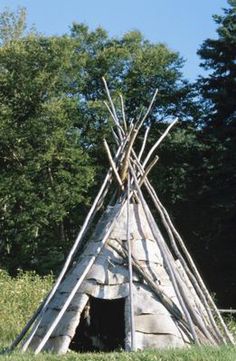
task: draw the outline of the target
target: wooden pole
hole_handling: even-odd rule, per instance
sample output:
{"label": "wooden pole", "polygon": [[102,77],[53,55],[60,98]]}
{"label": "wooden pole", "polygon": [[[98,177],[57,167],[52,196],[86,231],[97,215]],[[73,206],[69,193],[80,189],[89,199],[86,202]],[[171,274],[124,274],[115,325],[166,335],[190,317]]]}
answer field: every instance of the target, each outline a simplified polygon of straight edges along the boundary
{"label": "wooden pole", "polygon": [[114,139],[117,146],[119,147],[120,143],[119,137],[118,137],[113,128],[112,126],[111,128],[112,134]]}
{"label": "wooden pole", "polygon": [[102,78],[105,88],[107,95],[108,98],[112,109],[112,111],[118,124],[119,124],[119,120],[117,115],[115,107],[111,97],[109,89],[107,85],[107,83],[104,77],[102,77]]}
{"label": "wooden pole", "polygon": [[150,126],[147,126],[144,137],[143,141],[142,146],[138,155],[138,160],[140,161],[142,156],[145,149],[146,144],[148,135],[150,130]]}
{"label": "wooden pole", "polygon": [[123,129],[120,124],[119,118],[118,118],[114,104],[111,97],[110,92],[105,79],[106,78],[102,77],[103,83],[104,83],[107,95],[112,109],[112,112],[110,109],[108,105],[105,101],[105,103],[110,113],[111,114],[114,121],[117,126],[119,135],[122,140],[122,135],[124,135],[125,134]]}
{"label": "wooden pole", "polygon": [[[203,283],[203,282],[199,274],[196,280],[195,276],[191,273],[179,252],[175,255],[177,255],[181,262],[184,268],[192,281],[197,293],[202,301],[204,305],[212,326],[216,334],[217,339],[224,343],[226,342],[218,327],[215,321],[210,308],[203,293],[203,291],[197,280]],[[167,229],[169,235],[173,235],[172,234],[171,228],[179,237],[183,247],[184,247],[186,252],[188,252],[178,232],[176,231],[170,218],[166,210],[161,203],[157,196],[155,191],[151,185],[147,177],[145,177],[144,182],[154,202],[154,203],[158,210],[162,218],[166,216],[166,220],[165,225]],[[226,335],[229,341],[233,344],[234,340],[228,331],[226,325],[224,324],[223,328]],[[144,171],[141,164],[140,164],[136,155],[133,150],[132,154],[135,158],[137,163],[138,163],[138,167],[140,174],[144,174]],[[212,300],[211,307],[212,305],[215,311],[216,306]],[[171,238],[173,247],[175,243],[173,236]],[[166,222],[170,222],[170,229],[169,227]],[[196,268],[192,260],[191,259],[192,265]],[[225,323],[221,318],[220,323]],[[161,212],[163,207],[163,213]],[[188,253],[188,256],[191,257]],[[175,250],[177,249],[175,246]]]}
{"label": "wooden pole", "polygon": [[143,118],[141,119],[138,129],[140,129],[146,119],[149,114],[151,110],[157,95],[158,91],[158,89],[156,89],[152,99],[148,108]]}
{"label": "wooden pole", "polygon": [[179,252],[177,247],[171,230],[159,205],[155,198],[154,189],[152,192],[152,188],[150,188],[147,178],[146,180],[145,178],[144,182],[149,193],[161,217],[163,223],[166,229],[170,239],[171,245],[173,248],[175,254],[178,258],[182,265],[184,270],[186,271],[190,279],[195,290],[199,296],[203,303],[206,311],[211,322],[212,326],[216,333],[216,337],[219,339],[220,338],[224,343],[224,339],[219,330],[215,322],[208,304],[207,303],[204,297],[201,297],[201,293],[200,288],[195,278],[188,268],[186,263],[180,252]]}
{"label": "wooden pole", "polygon": [[157,157],[156,155],[155,157],[149,164],[146,168],[144,173],[141,178],[140,183],[140,187],[141,187],[143,183],[153,167],[154,167],[156,163],[159,159],[158,155]]}
{"label": "wooden pole", "polygon": [[133,280],[132,259],[132,250],[130,236],[130,199],[129,201],[130,193],[130,175],[128,171],[127,193],[127,237],[128,259],[129,279],[129,295],[130,315],[130,319],[131,339],[131,351],[135,351],[136,350],[135,341],[135,329],[134,316],[133,295]]}
{"label": "wooden pole", "polygon": [[[149,193],[155,205],[161,216],[163,222],[170,238],[171,243],[176,255],[179,259],[181,263],[191,280],[196,291],[203,303],[206,311],[211,322],[213,328],[216,333],[216,337],[222,341],[225,342],[224,338],[220,332],[216,324],[214,319],[210,308],[207,302],[197,281],[194,276],[190,271],[187,266],[182,256],[178,251],[171,229],[168,224],[168,219],[170,223],[171,221],[167,212],[160,202],[157,196],[155,191],[151,185],[147,177],[148,176],[144,177],[145,173],[134,151],[133,150],[133,154],[136,160],[140,174],[143,176],[141,180],[140,185],[144,182]],[[161,206],[163,207],[165,212],[162,212]],[[165,217],[167,214],[168,218],[166,220]],[[170,224],[174,227],[172,223]]]}
{"label": "wooden pole", "polygon": [[178,120],[178,118],[176,118],[167,128],[160,138],[158,140],[153,146],[149,152],[143,163],[143,167],[144,169],[146,165],[151,156],[155,150],[167,135],[171,129],[176,123]]}
{"label": "wooden pole", "polygon": [[126,178],[128,173],[128,169],[130,154],[131,151],[136,137],[138,133],[138,130],[134,128],[130,136],[130,139],[128,143],[123,164],[121,171],[121,178],[122,182],[124,182]]}
{"label": "wooden pole", "polygon": [[[172,315],[185,326],[187,327],[187,325],[183,317],[182,311],[181,311],[171,298],[169,298],[161,288],[158,283],[154,281],[152,277],[145,271],[139,261],[133,257],[132,258],[132,264],[133,268],[143,279],[151,288],[158,298],[160,300],[170,313]],[[114,245],[113,243],[109,242],[109,245],[119,254],[123,257],[128,258],[128,253],[121,244],[119,248]]]}
{"label": "wooden pole", "polygon": [[[199,343],[198,337],[195,330],[194,325],[187,309],[182,298],[182,296],[179,291],[178,288],[176,280],[175,275],[171,266],[168,256],[164,247],[163,246],[164,241],[163,243],[162,237],[159,231],[155,226],[154,228],[154,220],[150,213],[148,215],[146,208],[146,204],[143,197],[142,192],[139,186],[135,173],[132,168],[130,165],[130,167],[131,173],[134,180],[134,182],[137,192],[145,213],[148,222],[155,238],[162,253],[166,263],[172,283],[173,286],[179,301],[182,309],[190,328],[192,336],[193,337],[196,344],[200,344]],[[157,234],[157,230],[158,232],[159,237],[155,236]],[[162,242],[158,242],[158,239],[162,240]]]}
{"label": "wooden pole", "polygon": [[154,190],[147,178],[144,182],[149,190],[154,196],[154,200],[156,201],[156,206],[160,213],[162,209],[170,226],[178,240],[181,247],[193,271],[193,278],[191,271],[187,272],[190,277],[192,282],[196,286],[198,293],[203,293],[202,299],[204,303],[207,312],[211,320],[212,325],[216,332],[219,338],[220,337],[224,343],[224,339],[219,330],[215,322],[210,309],[207,303],[206,299],[207,299],[212,308],[215,312],[218,318],[226,336],[231,343],[235,344],[235,343],[226,326],[218,310],[207,289],[193,261],[181,237],[175,228],[165,208],[161,203]]}
{"label": "wooden pole", "polygon": [[122,190],[124,190],[124,187],[118,172],[115,164],[112,157],[109,146],[108,145],[105,138],[104,137],[103,143],[104,141],[104,144],[108,157],[111,167],[114,173],[118,183]]}
{"label": "wooden pole", "polygon": [[127,131],[128,129],[125,115],[125,111],[124,102],[122,94],[120,94],[121,106],[122,114],[124,129],[127,133]]}
{"label": "wooden pole", "polygon": [[117,127],[117,129],[119,136],[120,140],[122,140],[122,133],[123,129],[122,128],[118,122],[118,121],[110,108],[106,101],[104,101],[104,103],[106,106],[113,120]]}

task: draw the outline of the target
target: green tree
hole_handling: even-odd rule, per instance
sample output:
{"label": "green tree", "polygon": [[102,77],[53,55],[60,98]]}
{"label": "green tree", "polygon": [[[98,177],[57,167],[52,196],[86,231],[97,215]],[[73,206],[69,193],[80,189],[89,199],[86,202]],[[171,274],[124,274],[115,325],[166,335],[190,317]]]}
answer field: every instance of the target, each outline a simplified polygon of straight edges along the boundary
{"label": "green tree", "polygon": [[11,41],[13,40],[17,40],[23,37],[27,32],[34,33],[35,31],[33,28],[29,31],[27,31],[27,25],[26,21],[27,13],[25,8],[23,7],[19,7],[16,12],[12,12],[7,7],[0,15],[0,43],[1,45],[6,44]]}
{"label": "green tree", "polygon": [[78,116],[77,103],[69,94],[71,75],[71,59],[74,50],[69,38],[46,38],[33,36],[25,38],[19,41],[12,41],[0,49],[0,65],[1,69],[0,82],[1,93],[0,98],[0,160],[1,168],[0,183],[1,205],[1,263],[14,271],[17,267],[26,268],[36,268],[40,265],[42,270],[47,271],[67,252],[71,237],[75,237],[72,219],[76,208],[77,223],[80,219],[79,206],[84,206],[88,199],[87,193],[93,174],[89,159],[85,149],[81,148],[79,131],[75,131],[75,120]]}
{"label": "green tree", "polygon": [[235,101],[236,95],[236,54],[235,50],[236,46],[236,0],[228,0],[229,8],[224,10],[224,15],[220,16],[216,15],[213,17],[218,26],[217,30],[218,38],[216,39],[208,39],[204,41],[198,53],[202,60],[201,66],[211,72],[208,76],[200,78],[200,86],[203,97],[207,100],[209,108],[205,121],[208,126],[218,127],[222,127],[221,131],[228,128],[235,127],[236,121],[236,105]]}
{"label": "green tree", "polygon": [[171,116],[178,116],[181,122],[191,122],[198,113],[198,108],[194,102],[193,97],[194,96],[191,85],[184,79],[181,70],[184,62],[178,53],[170,50],[167,46],[159,43],[154,44],[143,38],[142,34],[137,31],[128,32],[121,38],[109,38],[105,30],[100,27],[94,31],[90,31],[87,26],[80,24],[73,24],[71,31],[71,36],[75,40],[77,59],[82,62],[81,73],[77,73],[78,78],[74,83],[74,93],[80,101],[81,117],[83,124],[82,134],[85,142],[90,144],[89,150],[99,165],[104,165],[104,154],[101,139],[104,135],[109,137],[109,129],[111,122],[108,118],[108,113],[102,101],[107,100],[102,81],[102,75],[106,78],[117,109],[120,110],[120,100],[119,96],[121,92],[124,98],[127,120],[137,119],[147,108],[156,88],[158,88],[159,92],[149,121],[152,125],[152,133],[155,140],[163,128],[162,121]]}
{"label": "green tree", "polygon": [[[224,294],[221,301],[223,306],[233,306],[236,302],[234,293],[232,291],[235,275],[235,262],[234,255],[236,250],[235,242],[236,188],[236,105],[235,101],[236,93],[236,0],[228,0],[229,8],[224,10],[224,14],[220,16],[216,15],[213,17],[218,26],[216,39],[206,39],[198,52],[202,61],[201,66],[208,70],[208,74],[200,78],[198,84],[201,94],[205,115],[202,119],[202,129],[201,142],[205,145],[202,154],[202,165],[199,171],[199,181],[197,191],[196,205],[199,210],[199,216],[200,222],[196,236],[195,242],[197,248],[199,240],[202,245],[203,254],[198,252],[198,260],[207,270],[208,278],[213,289]],[[204,262],[206,258],[211,259],[211,263]],[[228,272],[222,272],[223,268]],[[226,290],[222,291],[222,285]]]}
{"label": "green tree", "polygon": [[[36,35],[25,36],[17,40],[12,39],[2,46],[0,54],[0,84],[2,91],[0,99],[1,114],[0,123],[0,138],[1,168],[0,183],[1,205],[1,261],[3,266],[13,271],[18,267],[35,269],[46,272],[50,269],[55,269],[55,265],[67,252],[86,211],[87,206],[97,190],[97,185],[101,183],[107,163],[102,143],[104,135],[112,144],[111,131],[111,120],[103,102],[106,97],[101,78],[105,76],[117,106],[120,106],[119,92],[123,93],[128,121],[138,117],[147,107],[156,88],[160,88],[151,119],[153,141],[164,127],[162,120],[171,115],[180,117],[181,126],[176,133],[170,157],[165,159],[165,147],[162,148],[163,159],[161,168],[172,173],[168,186],[172,193],[171,204],[184,197],[184,185],[187,175],[188,163],[173,175],[173,169],[168,163],[171,157],[175,157],[175,149],[179,155],[187,148],[184,142],[185,135],[189,133],[188,148],[192,138],[195,143],[196,136],[191,138],[190,133],[195,131],[193,125],[188,125],[197,114],[197,108],[194,103],[191,85],[184,80],[181,71],[183,61],[178,53],[172,51],[162,44],[154,44],[144,39],[140,32],[129,32],[121,38],[110,38],[104,29],[99,28],[92,32],[83,24],[73,24],[70,36],[52,37],[47,38]],[[154,181],[164,190],[166,182],[160,175]]]}

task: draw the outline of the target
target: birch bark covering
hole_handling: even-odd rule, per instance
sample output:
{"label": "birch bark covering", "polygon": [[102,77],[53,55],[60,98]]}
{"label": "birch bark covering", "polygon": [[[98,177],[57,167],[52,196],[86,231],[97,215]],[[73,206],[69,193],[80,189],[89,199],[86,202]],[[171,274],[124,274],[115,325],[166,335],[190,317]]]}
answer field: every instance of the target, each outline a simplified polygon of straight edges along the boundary
{"label": "birch bark covering", "polygon": [[[126,213],[125,208],[116,221],[114,227],[109,236],[109,240],[97,258],[61,320],[43,349],[61,353],[66,352],[80,320],[81,314],[90,296],[107,299],[127,298],[129,293],[127,260],[123,259],[113,248],[109,246],[109,242],[114,243],[124,244],[126,240]],[[134,303],[136,346],[138,350],[149,347],[183,346],[188,339],[183,340],[179,327],[172,316],[140,277],[134,272]],[[180,308],[178,301],[163,263],[163,259],[147,222],[141,205],[130,204],[130,226],[132,253],[134,258],[141,262],[143,269],[161,286],[163,290],[176,304]],[[111,207],[100,221],[91,239],[75,265],[61,284],[52,300],[49,304],[39,328],[30,345],[30,349],[35,349],[52,321],[63,305],[71,288],[75,285],[88,261],[93,254],[105,228],[114,215],[115,209]],[[128,314],[125,315],[127,334],[129,333]]]}

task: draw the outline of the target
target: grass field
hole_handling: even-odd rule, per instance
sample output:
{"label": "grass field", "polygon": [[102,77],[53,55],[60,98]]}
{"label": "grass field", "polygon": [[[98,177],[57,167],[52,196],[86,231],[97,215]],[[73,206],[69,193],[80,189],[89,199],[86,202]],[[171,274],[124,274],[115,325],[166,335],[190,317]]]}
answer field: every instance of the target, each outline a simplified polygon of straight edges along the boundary
{"label": "grass field", "polygon": [[191,349],[181,350],[151,351],[128,353],[122,352],[106,353],[96,353],[78,354],[71,352],[63,356],[54,355],[45,353],[35,356],[29,353],[25,354],[21,354],[15,352],[9,355],[0,355],[0,361],[6,360],[11,361],[54,361],[58,360],[67,361],[134,361],[236,361],[236,349],[231,347],[222,347],[218,349],[210,348],[204,348],[192,347]]}
{"label": "grass field", "polygon": [[[21,330],[40,302],[45,297],[53,282],[52,275],[42,278],[34,273],[19,273],[18,277],[12,278],[5,272],[0,270],[0,288],[1,292],[0,301],[0,361],[6,360],[13,361],[28,361],[32,360],[39,361],[54,361],[58,360],[69,361],[126,361],[216,361],[236,361],[236,348],[232,347],[211,348],[207,347],[206,348],[192,347],[189,349],[175,349],[162,351],[152,350],[143,352],[127,353],[123,352],[103,353],[91,353],[79,354],[71,352],[64,356],[43,353],[36,356],[30,353],[23,354],[18,351],[8,354],[1,354],[4,348],[10,344],[11,342]],[[232,332],[236,334],[236,324],[233,320],[228,322]]]}

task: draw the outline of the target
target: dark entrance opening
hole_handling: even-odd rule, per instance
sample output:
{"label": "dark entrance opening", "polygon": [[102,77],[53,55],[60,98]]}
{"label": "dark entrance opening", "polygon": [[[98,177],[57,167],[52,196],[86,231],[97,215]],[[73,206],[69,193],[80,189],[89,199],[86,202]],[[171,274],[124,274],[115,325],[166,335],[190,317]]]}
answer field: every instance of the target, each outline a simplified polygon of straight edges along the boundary
{"label": "dark entrance opening", "polygon": [[89,301],[81,315],[80,321],[70,345],[70,349],[79,352],[104,351],[108,352],[125,348],[125,323],[124,316],[125,300],[124,298],[112,300],[106,300],[90,297]]}

